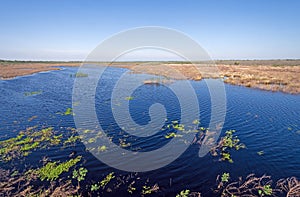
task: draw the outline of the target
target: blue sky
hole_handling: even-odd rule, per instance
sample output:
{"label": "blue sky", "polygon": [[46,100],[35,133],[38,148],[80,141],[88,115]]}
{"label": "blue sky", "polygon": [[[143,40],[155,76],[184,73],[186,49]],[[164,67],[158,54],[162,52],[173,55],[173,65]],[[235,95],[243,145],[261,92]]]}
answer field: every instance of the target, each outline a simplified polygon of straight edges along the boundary
{"label": "blue sky", "polygon": [[82,60],[103,40],[118,32],[135,27],[146,26],[161,26],[175,29],[185,33],[198,42],[210,55],[214,59],[275,59],[300,58],[300,1],[282,0],[229,0],[185,1],[153,0],[149,1],[135,0],[122,1],[106,0],[93,1],[89,0],[82,1],[70,0],[28,0],[24,1],[12,0],[0,0],[1,9],[0,16],[0,59],[41,60]]}

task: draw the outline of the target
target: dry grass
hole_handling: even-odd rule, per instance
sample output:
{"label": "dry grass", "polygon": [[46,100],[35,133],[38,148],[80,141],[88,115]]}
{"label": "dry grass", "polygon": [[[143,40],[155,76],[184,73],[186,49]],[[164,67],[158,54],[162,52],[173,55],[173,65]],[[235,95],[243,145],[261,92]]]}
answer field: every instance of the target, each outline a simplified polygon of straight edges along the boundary
{"label": "dry grass", "polygon": [[240,85],[248,87],[255,88],[272,91],[279,91],[288,93],[299,94],[300,92],[300,66],[270,66],[272,65],[266,66],[267,65],[259,66],[248,66],[238,65],[240,66],[232,65],[218,65],[220,72],[221,77],[224,77],[224,81],[231,84],[236,85]]}
{"label": "dry grass", "polygon": [[58,70],[60,69],[54,66],[78,66],[81,64],[77,63],[30,63],[24,62],[26,63],[15,62],[17,63],[11,62],[1,62],[0,65],[0,78],[5,79],[13,78],[17,76],[21,76],[28,75],[35,73],[53,70]]}
{"label": "dry grass", "polygon": [[[179,79],[200,80],[204,78],[220,78],[224,79],[224,82],[230,84],[272,91],[279,91],[287,93],[298,94],[300,93],[300,60],[256,60],[250,61],[244,60],[246,61],[216,61],[217,67],[212,66],[207,63],[203,62],[195,64],[187,63],[177,63],[155,62],[150,63],[144,62],[113,63],[108,66],[127,68],[131,70],[135,73],[144,73],[163,76],[172,79]],[[79,66],[81,63],[69,63],[65,62],[61,63],[44,63],[24,62],[20,63],[10,62],[0,62],[0,78],[4,79],[8,78],[12,78],[16,76],[21,76],[43,71],[58,70],[58,68],[53,66]]]}

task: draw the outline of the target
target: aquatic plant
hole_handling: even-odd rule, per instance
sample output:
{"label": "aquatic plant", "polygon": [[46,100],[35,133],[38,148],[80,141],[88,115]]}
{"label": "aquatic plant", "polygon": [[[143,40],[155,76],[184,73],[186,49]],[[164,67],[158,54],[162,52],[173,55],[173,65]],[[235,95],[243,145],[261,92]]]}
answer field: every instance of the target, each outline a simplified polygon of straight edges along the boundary
{"label": "aquatic plant", "polygon": [[86,175],[88,171],[86,168],[82,167],[81,166],[78,170],[74,169],[76,170],[73,170],[72,178],[75,179],[77,179],[78,184],[77,187],[80,188],[80,182],[84,180]]}
{"label": "aquatic plant", "polygon": [[196,119],[196,121],[195,119],[192,123],[196,125],[199,125],[200,123],[200,121]]}
{"label": "aquatic plant", "polygon": [[156,192],[160,189],[159,188],[158,184],[154,184],[156,185],[150,186],[152,187],[145,185],[142,187],[142,191],[141,194],[143,195],[150,194],[154,192]]}
{"label": "aquatic plant", "polygon": [[257,154],[261,156],[262,155],[264,154],[264,151],[258,151]]}
{"label": "aquatic plant", "polygon": [[42,94],[42,90],[38,90],[40,91],[25,92],[24,91],[24,96],[31,96],[35,95]]}
{"label": "aquatic plant", "polygon": [[51,181],[55,180],[64,172],[68,172],[70,168],[74,166],[81,160],[82,156],[77,156],[76,158],[68,160],[68,161],[62,163],[54,162],[49,162],[44,166],[42,168],[34,170],[32,170],[28,173],[37,175],[42,181],[44,180]]}
{"label": "aquatic plant", "polygon": [[102,152],[107,150],[107,147],[104,145],[100,146],[98,148],[99,153],[100,152]]}
{"label": "aquatic plant", "polygon": [[135,181],[132,181],[129,185],[127,189],[127,190],[131,195],[135,190],[136,192],[137,187],[136,189],[133,185],[135,184]]}
{"label": "aquatic plant", "polygon": [[190,190],[182,190],[178,195],[177,193],[176,197],[188,197],[190,193]]}
{"label": "aquatic plant", "polygon": [[234,130],[229,130],[224,133],[226,133],[225,137],[222,137],[218,144],[216,146],[212,147],[210,151],[213,156],[217,156],[220,155],[221,157],[220,161],[221,160],[224,161],[228,161],[231,163],[233,162],[230,152],[232,150],[238,150],[242,148],[245,148],[245,146],[242,142],[241,144],[240,141],[237,136],[233,136],[233,133],[237,132]]}
{"label": "aquatic plant", "polygon": [[4,161],[6,162],[16,158],[20,158],[26,156],[28,156],[31,152],[31,151],[36,149],[54,145],[58,145],[61,141],[62,135],[54,135],[53,128],[49,127],[50,128],[46,128],[39,131],[33,131],[34,128],[29,128],[25,131],[21,131],[16,137],[10,138],[6,140],[0,141],[0,161]]}
{"label": "aquatic plant", "polygon": [[97,184],[92,184],[91,187],[91,191],[96,191],[100,189],[100,185],[96,183]]}
{"label": "aquatic plant", "polygon": [[134,99],[134,97],[130,96],[124,98],[126,99],[124,100],[128,100],[129,101]]}
{"label": "aquatic plant", "polygon": [[112,172],[108,174],[104,179],[99,182],[101,183],[99,183],[102,188],[104,188],[111,180],[115,178],[114,173],[115,172]]}
{"label": "aquatic plant", "polygon": [[270,185],[265,185],[262,187],[263,188],[258,190],[258,194],[261,196],[270,195],[268,196],[272,195],[272,189]]}
{"label": "aquatic plant", "polygon": [[90,76],[86,73],[78,72],[77,73],[73,75],[71,74],[70,73],[70,77],[74,77],[78,78],[82,77],[86,77]]}
{"label": "aquatic plant", "polygon": [[65,140],[63,144],[66,145],[71,144],[75,144],[76,142],[81,140],[81,137],[79,136],[75,136],[74,135],[70,136],[67,140]]}
{"label": "aquatic plant", "polygon": [[64,113],[64,115],[73,115],[73,111],[72,108],[67,108],[67,109]]}
{"label": "aquatic plant", "polygon": [[214,192],[220,193],[222,197],[243,196],[263,196],[267,195],[267,196],[275,194],[275,192],[279,192],[281,190],[277,189],[273,189],[271,188],[272,182],[271,177],[269,176],[264,175],[260,177],[257,177],[253,174],[249,174],[251,175],[248,175],[244,181],[243,181],[241,177],[240,177],[239,181],[231,182],[231,183],[223,181],[222,182],[223,175],[220,179],[220,177],[218,174],[217,180],[217,184],[218,184],[217,188]]}
{"label": "aquatic plant", "polygon": [[221,177],[221,181],[224,182],[228,182],[230,177],[229,173],[223,173]]}

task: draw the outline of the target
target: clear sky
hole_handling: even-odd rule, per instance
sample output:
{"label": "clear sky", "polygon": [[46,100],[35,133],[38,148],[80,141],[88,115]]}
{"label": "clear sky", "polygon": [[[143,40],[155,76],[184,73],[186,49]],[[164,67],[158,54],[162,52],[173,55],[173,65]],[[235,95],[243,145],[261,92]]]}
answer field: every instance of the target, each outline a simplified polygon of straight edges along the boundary
{"label": "clear sky", "polygon": [[0,59],[39,60],[82,60],[99,44],[106,38],[120,31],[141,26],[161,26],[176,29],[188,35],[198,42],[209,53],[213,59],[277,59],[300,58],[300,1],[294,0],[215,0],[199,1],[153,0],[144,1],[140,0],[117,1],[113,0],[83,0],[79,1],[73,0],[0,0],[1,11],[0,16]]}

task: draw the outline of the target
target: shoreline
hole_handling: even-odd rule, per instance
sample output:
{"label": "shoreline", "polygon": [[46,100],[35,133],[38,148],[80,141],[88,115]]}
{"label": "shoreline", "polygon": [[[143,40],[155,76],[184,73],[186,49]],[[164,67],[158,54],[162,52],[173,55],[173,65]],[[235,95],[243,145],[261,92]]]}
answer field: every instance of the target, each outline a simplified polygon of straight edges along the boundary
{"label": "shoreline", "polygon": [[[194,64],[183,62],[117,62],[108,65],[114,67],[118,67],[130,69],[133,73],[144,73],[163,76],[172,79],[184,79],[195,80],[197,81],[206,78],[219,78],[223,79],[225,83],[276,92],[281,92],[293,94],[300,94],[300,60],[243,60],[239,61],[227,60],[219,60],[214,62],[216,67],[209,66],[206,62],[194,63]],[[1,80],[7,80],[12,79],[18,76],[23,76],[46,71],[61,70],[56,66],[73,67],[79,67],[82,62],[25,62],[3,61],[0,64],[0,76]],[[107,64],[104,61],[103,64]]]}

